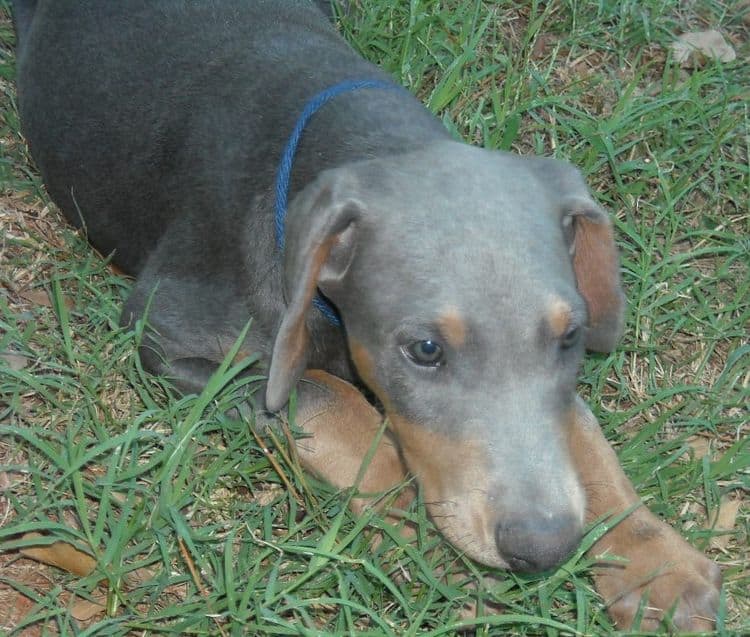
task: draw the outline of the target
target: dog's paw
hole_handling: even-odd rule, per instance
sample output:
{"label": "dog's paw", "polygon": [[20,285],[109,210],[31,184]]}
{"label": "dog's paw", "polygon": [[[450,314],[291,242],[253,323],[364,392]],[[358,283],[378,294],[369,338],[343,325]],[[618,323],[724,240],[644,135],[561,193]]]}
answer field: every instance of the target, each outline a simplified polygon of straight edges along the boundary
{"label": "dog's paw", "polygon": [[626,558],[627,562],[611,562],[597,566],[595,578],[597,589],[606,601],[610,615],[618,627],[654,631],[662,629],[666,617],[668,630],[680,632],[701,632],[713,630],[718,606],[722,580],[719,566],[689,545],[671,528],[654,519],[654,523],[640,528],[638,534],[642,536],[653,534],[649,540],[631,543],[627,546],[610,546],[610,553]]}

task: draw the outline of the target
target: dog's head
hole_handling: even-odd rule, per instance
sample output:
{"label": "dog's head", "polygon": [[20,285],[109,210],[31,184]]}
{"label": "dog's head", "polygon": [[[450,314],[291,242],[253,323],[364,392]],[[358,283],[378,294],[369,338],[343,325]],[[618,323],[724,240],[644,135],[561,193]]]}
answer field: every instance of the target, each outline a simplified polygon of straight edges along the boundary
{"label": "dog's head", "polygon": [[275,343],[267,391],[267,407],[280,409],[305,367],[309,338],[305,320],[318,289],[336,305],[343,320],[353,362],[362,380],[381,400],[405,462],[418,479],[433,520],[449,540],[472,557],[486,564],[529,570],[547,569],[562,560],[577,543],[583,527],[584,495],[569,454],[567,432],[574,416],[576,377],[585,346],[603,352],[614,347],[622,328],[623,302],[610,220],[591,198],[579,173],[569,165],[552,159],[525,158],[448,142],[387,160],[373,160],[327,172],[295,198],[289,212],[285,270],[288,307]]}

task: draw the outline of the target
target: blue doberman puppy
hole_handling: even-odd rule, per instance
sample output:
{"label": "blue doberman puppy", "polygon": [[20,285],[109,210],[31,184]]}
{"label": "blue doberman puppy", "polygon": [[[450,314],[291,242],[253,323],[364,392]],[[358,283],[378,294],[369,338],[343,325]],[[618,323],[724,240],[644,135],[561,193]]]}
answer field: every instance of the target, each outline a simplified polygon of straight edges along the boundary
{"label": "blue doberman puppy", "polygon": [[623,302],[611,222],[590,195],[580,174],[567,163],[475,148],[455,141],[421,104],[348,47],[317,4],[306,0],[120,0],[15,0],[19,102],[25,135],[53,200],[94,245],[137,279],[121,318],[126,324],[147,314],[150,330],[140,356],[150,371],[172,377],[182,392],[199,391],[252,317],[252,326],[242,350],[259,353],[267,368],[267,383],[255,409],[271,413],[284,409],[292,389],[298,392],[297,423],[311,435],[298,447],[304,465],[339,487],[351,485],[384,417],[358,388],[376,397],[390,424],[361,483],[362,492],[379,493],[414,475],[437,527],[457,548],[484,565],[535,572],[555,567],[577,546],[587,520],[636,509],[593,547],[592,554],[612,553],[629,561],[600,565],[594,576],[617,624],[629,627],[647,590],[644,625],[654,626],[677,603],[673,621],[680,630],[712,627],[721,579],[718,567],[683,541],[678,534],[643,508],[589,410],[576,396],[576,377],[585,347],[604,352],[614,347],[622,330]]}

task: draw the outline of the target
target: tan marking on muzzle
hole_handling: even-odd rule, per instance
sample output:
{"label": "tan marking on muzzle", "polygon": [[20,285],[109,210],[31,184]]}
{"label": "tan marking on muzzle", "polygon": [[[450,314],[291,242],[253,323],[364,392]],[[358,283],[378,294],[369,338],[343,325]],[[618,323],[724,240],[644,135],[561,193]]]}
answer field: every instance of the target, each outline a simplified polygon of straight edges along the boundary
{"label": "tan marking on muzzle", "polygon": [[492,486],[488,484],[489,462],[485,452],[485,445],[479,441],[462,439],[448,436],[432,431],[393,412],[386,412],[407,466],[416,477],[421,486],[427,508],[436,525],[448,541],[471,558],[488,565],[500,567],[507,566],[498,555],[494,534],[496,514],[490,507]]}
{"label": "tan marking on muzzle", "polygon": [[[487,463],[482,451],[483,445],[473,441],[464,441],[434,432],[399,415],[393,408],[393,403],[380,386],[375,377],[375,367],[372,355],[362,343],[351,338],[349,344],[351,357],[361,378],[383,403],[392,429],[397,438],[405,458],[409,463],[410,470],[417,476],[428,499],[441,500],[448,490],[448,485],[453,486],[461,484],[472,485],[479,485],[486,474]],[[450,475],[451,470],[460,470],[467,465],[476,476],[459,480]],[[465,475],[467,471],[459,471]]]}
{"label": "tan marking on muzzle", "polygon": [[460,348],[465,343],[467,330],[465,321],[457,308],[450,306],[442,312],[437,321],[440,331],[448,343],[455,349]]}
{"label": "tan marking on muzzle", "polygon": [[569,328],[571,320],[571,309],[568,303],[558,298],[554,298],[550,304],[546,314],[546,321],[551,334],[555,338],[559,338],[563,336]]}

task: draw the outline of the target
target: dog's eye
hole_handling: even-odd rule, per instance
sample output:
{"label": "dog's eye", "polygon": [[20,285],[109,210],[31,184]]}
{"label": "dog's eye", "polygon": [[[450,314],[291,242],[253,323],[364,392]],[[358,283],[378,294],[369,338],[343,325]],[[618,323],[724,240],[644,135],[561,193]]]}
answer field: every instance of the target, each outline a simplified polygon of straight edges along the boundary
{"label": "dog's eye", "polygon": [[422,366],[436,367],[442,364],[443,360],[443,348],[437,342],[430,340],[421,340],[404,347],[404,351],[408,357],[415,363]]}
{"label": "dog's eye", "polygon": [[560,346],[564,349],[568,349],[576,345],[580,339],[581,335],[581,331],[580,327],[576,326],[572,326],[565,332],[561,338],[560,342]]}

